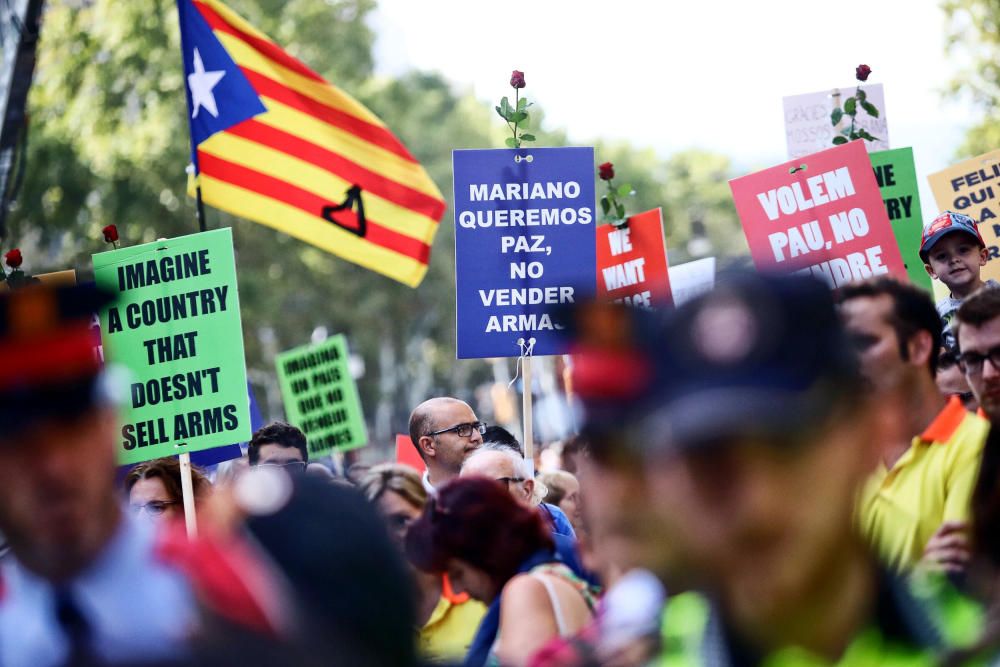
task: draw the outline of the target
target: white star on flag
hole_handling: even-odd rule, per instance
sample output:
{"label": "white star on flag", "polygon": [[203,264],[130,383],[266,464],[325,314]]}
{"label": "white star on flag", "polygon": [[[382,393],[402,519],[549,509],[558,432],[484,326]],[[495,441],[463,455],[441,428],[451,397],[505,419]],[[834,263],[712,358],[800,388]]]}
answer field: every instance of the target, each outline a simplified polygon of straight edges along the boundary
{"label": "white star on flag", "polygon": [[194,48],[193,60],[194,72],[187,77],[190,90],[193,109],[192,118],[196,118],[200,108],[204,107],[213,117],[218,117],[218,111],[215,98],[212,92],[213,89],[226,74],[225,70],[217,71],[205,71],[204,65],[198,49]]}

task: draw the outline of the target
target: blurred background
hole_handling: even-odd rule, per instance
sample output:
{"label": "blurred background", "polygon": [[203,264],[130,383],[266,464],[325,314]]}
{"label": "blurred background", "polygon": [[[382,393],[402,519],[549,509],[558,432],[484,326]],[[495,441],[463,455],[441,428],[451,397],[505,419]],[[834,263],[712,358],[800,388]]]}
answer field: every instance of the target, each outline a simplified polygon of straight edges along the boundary
{"label": "blurred background", "polygon": [[[613,161],[620,180],[636,186],[631,214],[662,206],[671,265],[713,255],[723,264],[746,261],[747,250],[727,185],[728,179],[786,160],[782,96],[850,85],[857,63],[872,65],[871,83],[884,84],[891,147],[913,146],[925,216],[937,211],[924,177],[956,161],[1000,146],[1000,4],[994,0],[791,2],[569,2],[541,0],[521,6],[473,1],[341,0],[227,0],[231,7],[298,58],[369,107],[403,140],[451,202],[451,150],[502,146],[506,128],[492,108],[508,88],[511,69],[525,71],[527,96],[537,104],[530,124],[540,146],[595,145],[597,162]],[[4,248],[21,247],[30,274],[76,267],[83,281],[92,275],[90,255],[106,249],[100,229],[116,223],[124,246],[197,231],[194,202],[185,195],[189,143],[175,1],[48,0],[43,21],[35,82],[30,94],[27,160]],[[231,226],[234,230],[248,374],[265,420],[283,416],[273,365],[276,352],[336,333],[347,334],[372,444],[362,459],[383,459],[414,406],[428,396],[447,394],[469,400],[485,421],[517,422],[519,401],[507,384],[515,374],[514,360],[455,360],[454,243],[452,209],[447,210],[435,240],[430,271],[415,291],[270,229],[208,208],[208,228]],[[562,396],[560,359],[536,362],[536,411],[553,432],[536,432],[540,440],[559,439],[572,429]]]}

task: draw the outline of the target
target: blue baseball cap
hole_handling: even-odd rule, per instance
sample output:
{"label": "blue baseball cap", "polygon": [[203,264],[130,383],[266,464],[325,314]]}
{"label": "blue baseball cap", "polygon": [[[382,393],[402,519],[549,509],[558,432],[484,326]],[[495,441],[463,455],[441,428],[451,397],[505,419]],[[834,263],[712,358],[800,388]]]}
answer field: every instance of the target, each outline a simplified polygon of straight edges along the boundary
{"label": "blue baseball cap", "polygon": [[922,239],[919,254],[923,262],[927,264],[929,251],[940,239],[949,234],[958,232],[968,234],[976,240],[981,248],[985,248],[985,243],[979,231],[977,222],[972,218],[966,215],[950,211],[945,211],[924,226],[922,233]]}

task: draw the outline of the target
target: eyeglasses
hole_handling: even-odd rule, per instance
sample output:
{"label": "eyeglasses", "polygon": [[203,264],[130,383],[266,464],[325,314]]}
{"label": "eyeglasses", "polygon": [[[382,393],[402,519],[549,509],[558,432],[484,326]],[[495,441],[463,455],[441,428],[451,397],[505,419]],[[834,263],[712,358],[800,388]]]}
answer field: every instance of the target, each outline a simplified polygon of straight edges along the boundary
{"label": "eyeglasses", "polygon": [[179,504],[179,501],[151,501],[142,505],[132,505],[131,510],[137,514],[144,511],[148,514],[154,516],[160,516],[171,506]]}
{"label": "eyeglasses", "polygon": [[466,438],[471,436],[474,429],[481,434],[485,433],[487,426],[485,422],[478,421],[474,422],[458,424],[447,428],[425,434],[428,436],[438,435],[449,432],[454,432],[460,437]]}
{"label": "eyeglasses", "polygon": [[261,463],[260,462],[259,467],[270,467],[283,468],[290,472],[300,472],[305,471],[307,464],[306,462],[298,460],[293,460],[291,461],[280,461]]}
{"label": "eyeglasses", "polygon": [[522,477],[501,477],[494,480],[503,484],[509,491],[510,483],[521,483],[527,480]]}
{"label": "eyeglasses", "polygon": [[976,352],[964,352],[958,358],[959,367],[967,374],[972,375],[977,375],[982,374],[984,363],[988,358],[995,370],[1000,371],[1000,346],[989,349],[984,355]]}

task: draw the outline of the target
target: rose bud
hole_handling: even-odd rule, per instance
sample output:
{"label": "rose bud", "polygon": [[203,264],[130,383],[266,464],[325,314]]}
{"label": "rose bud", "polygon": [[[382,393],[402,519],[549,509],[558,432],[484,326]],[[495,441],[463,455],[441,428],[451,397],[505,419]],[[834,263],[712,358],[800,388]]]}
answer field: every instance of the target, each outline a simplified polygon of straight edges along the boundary
{"label": "rose bud", "polygon": [[521,89],[525,87],[524,73],[518,70],[514,70],[510,80],[510,84],[513,88],[517,89]]}
{"label": "rose bud", "polygon": [[868,78],[872,71],[872,70],[869,66],[865,64],[860,64],[856,69],[856,79],[862,82],[866,82]]}
{"label": "rose bud", "polygon": [[7,252],[4,256],[5,261],[10,268],[16,269],[22,265],[23,258],[20,250],[15,248]]}
{"label": "rose bud", "polygon": [[108,243],[113,243],[119,240],[119,236],[117,228],[114,223],[103,228],[104,240]]}
{"label": "rose bud", "polygon": [[605,162],[599,166],[599,179],[609,181],[613,179],[615,175],[612,162]]}

